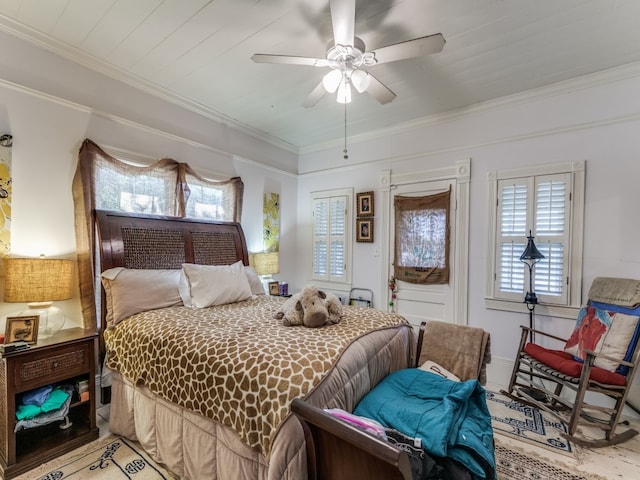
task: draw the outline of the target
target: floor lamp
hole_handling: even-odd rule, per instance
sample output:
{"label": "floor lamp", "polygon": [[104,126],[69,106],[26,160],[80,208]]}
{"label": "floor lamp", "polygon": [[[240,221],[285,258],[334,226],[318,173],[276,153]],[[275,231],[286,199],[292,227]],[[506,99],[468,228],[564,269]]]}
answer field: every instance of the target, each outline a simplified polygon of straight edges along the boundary
{"label": "floor lamp", "polygon": [[537,249],[530,229],[529,235],[527,236],[528,242],[524,251],[520,257],[520,261],[527,265],[529,273],[529,289],[526,293],[524,301],[529,312],[529,326],[531,330],[530,333],[530,341],[534,342],[534,335],[533,331],[534,323],[534,311],[538,300],[534,290],[532,274],[534,266],[546,257]]}
{"label": "floor lamp", "polygon": [[[520,261],[527,265],[529,273],[529,289],[526,293],[524,301],[527,307],[529,314],[529,339],[532,344],[534,342],[535,336],[533,331],[534,327],[534,311],[538,300],[534,290],[533,279],[532,275],[534,266],[546,257],[539,251],[535,245],[533,237],[530,230],[528,237],[527,235],[528,242],[524,251],[520,257]],[[523,388],[524,393],[538,401],[545,401],[546,395],[540,391],[528,388]]]}

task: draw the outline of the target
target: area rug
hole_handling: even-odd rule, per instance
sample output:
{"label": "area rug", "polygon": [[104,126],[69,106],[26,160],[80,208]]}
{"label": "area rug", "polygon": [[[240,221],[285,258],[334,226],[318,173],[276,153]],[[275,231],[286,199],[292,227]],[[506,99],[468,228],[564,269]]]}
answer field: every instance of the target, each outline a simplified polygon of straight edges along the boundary
{"label": "area rug", "polygon": [[[136,443],[113,435],[109,435],[88,445],[47,463],[16,478],[13,480],[126,480],[172,480],[176,478],[152,460]],[[556,463],[530,452],[526,452],[501,440],[500,434],[494,435],[496,465],[498,480],[606,480],[606,478],[596,475],[573,471]]]}
{"label": "area rug", "polygon": [[496,467],[498,480],[524,480],[528,479],[535,480],[607,480],[607,478],[599,475],[580,472],[575,469],[568,466],[565,467],[530,452],[526,452],[518,448],[511,446],[500,440],[500,434],[494,435]]}
{"label": "area rug", "polygon": [[531,406],[519,402],[499,393],[486,391],[487,404],[492,418],[492,426],[495,432],[559,453],[569,456],[573,456],[575,449],[572,443],[560,435],[567,432],[566,425],[550,414]]}
{"label": "area rug", "polygon": [[112,435],[107,436],[49,462],[14,479],[15,480],[86,480],[170,480],[174,478],[171,474],[157,464],[134,442]]}

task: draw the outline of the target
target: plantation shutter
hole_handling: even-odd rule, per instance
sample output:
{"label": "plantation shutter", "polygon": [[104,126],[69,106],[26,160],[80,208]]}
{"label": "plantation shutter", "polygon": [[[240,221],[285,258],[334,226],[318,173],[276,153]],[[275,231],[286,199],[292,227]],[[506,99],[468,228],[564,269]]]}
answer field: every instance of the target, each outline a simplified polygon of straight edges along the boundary
{"label": "plantation shutter", "polygon": [[346,200],[343,196],[336,198],[332,198],[329,203],[330,207],[330,231],[331,253],[329,260],[330,270],[330,279],[335,280],[344,278],[344,269],[345,263],[344,259],[345,249],[345,206]]}
{"label": "plantation shutter", "polygon": [[316,279],[324,279],[328,280],[328,274],[329,270],[328,265],[329,260],[328,247],[328,233],[329,221],[328,217],[329,207],[329,199],[319,199],[315,201],[314,210],[313,261],[313,277]]}
{"label": "plantation shutter", "polygon": [[[555,175],[536,178],[535,230],[537,247],[546,258],[536,265],[534,273],[535,281],[535,290],[538,295],[555,297],[563,303],[566,301],[567,292],[565,288],[568,256],[564,253],[569,244],[567,219],[570,207],[569,182],[568,175]],[[551,302],[548,298],[544,301]]]}
{"label": "plantation shutter", "polygon": [[528,269],[519,259],[526,246],[526,237],[531,229],[536,245],[545,258],[534,266],[534,290],[541,302],[564,304],[567,300],[567,290],[566,285],[568,264],[570,195],[570,174],[559,174],[502,180],[498,181],[498,223],[496,261],[496,294],[501,298],[519,300],[524,298],[524,293],[529,289]]}
{"label": "plantation shutter", "polygon": [[518,259],[525,248],[525,238],[527,230],[527,210],[528,186],[526,179],[499,181],[498,222],[499,231],[497,237],[497,277],[498,291],[502,293],[504,297],[516,299],[522,296],[525,290],[524,273],[525,265]]}
{"label": "plantation shutter", "polygon": [[337,282],[346,282],[346,216],[347,196],[337,196],[336,197],[316,198],[313,205],[314,224],[313,239],[313,279]]}

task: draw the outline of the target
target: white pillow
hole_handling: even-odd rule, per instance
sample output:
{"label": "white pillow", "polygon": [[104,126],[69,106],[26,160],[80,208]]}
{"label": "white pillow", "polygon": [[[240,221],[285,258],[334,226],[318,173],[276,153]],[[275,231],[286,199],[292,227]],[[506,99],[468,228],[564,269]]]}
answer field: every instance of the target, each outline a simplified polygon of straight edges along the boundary
{"label": "white pillow", "polygon": [[250,266],[245,266],[244,270],[250,285],[251,291],[253,295],[264,295],[265,293],[264,287],[262,282],[257,274],[254,269]]}
{"label": "white pillow", "polygon": [[179,293],[180,270],[148,269],[126,269],[122,267],[105,270],[100,277],[106,294],[106,324],[112,328],[124,319],[136,313],[143,311],[173,306],[181,303],[181,297]]}
{"label": "white pillow", "polygon": [[[625,356],[639,319],[638,316],[630,315],[618,312],[609,312],[612,316],[611,326],[606,334],[600,353],[616,358],[623,359]],[[614,371],[619,367],[619,363],[601,358],[596,358],[594,365],[610,371]]]}
{"label": "white pillow", "polygon": [[219,305],[241,301],[247,299],[252,295],[250,286],[242,262],[239,261],[229,266],[215,266],[188,264],[183,264],[182,268],[186,280],[180,288],[180,294],[184,304],[193,308],[204,308],[210,306]]}

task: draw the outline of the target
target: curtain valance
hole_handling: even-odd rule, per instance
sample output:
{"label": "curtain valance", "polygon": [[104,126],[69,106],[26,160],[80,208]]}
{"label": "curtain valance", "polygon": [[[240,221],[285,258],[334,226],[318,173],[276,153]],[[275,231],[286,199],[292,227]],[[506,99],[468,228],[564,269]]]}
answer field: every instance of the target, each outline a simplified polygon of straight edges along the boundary
{"label": "curtain valance", "polygon": [[445,192],[427,196],[415,197],[396,196],[394,200],[395,222],[395,236],[394,279],[416,284],[446,284],[449,280],[449,210],[451,189]]}

